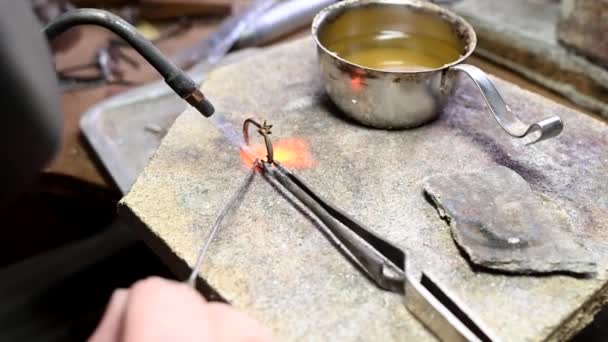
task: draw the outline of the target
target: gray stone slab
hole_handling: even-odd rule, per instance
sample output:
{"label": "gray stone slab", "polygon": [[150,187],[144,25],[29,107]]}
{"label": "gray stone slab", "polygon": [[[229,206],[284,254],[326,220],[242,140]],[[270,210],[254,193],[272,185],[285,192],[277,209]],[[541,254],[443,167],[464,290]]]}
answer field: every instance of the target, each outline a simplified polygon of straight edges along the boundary
{"label": "gray stone slab", "polygon": [[[608,253],[608,125],[566,108],[493,77],[512,110],[528,122],[559,114],[566,124],[562,136],[528,147],[504,133],[492,118],[473,84],[464,80],[437,121],[414,130],[386,131],[366,128],[346,120],[327,99],[322,87],[312,40],[306,39],[278,47],[241,63],[219,69],[212,74],[202,89],[237,128],[250,115],[272,121],[275,140],[299,137],[309,142],[316,166],[296,171],[314,188],[381,235],[408,251],[415,270],[424,269],[443,287],[448,288],[467,311],[481,318],[483,325],[502,341],[563,340],[584,326],[606,300]],[[281,340],[336,340],[425,341],[433,338],[406,310],[399,296],[378,289],[338,252],[314,224],[261,177],[256,177],[237,212],[227,218],[222,230],[211,248],[200,275],[223,297],[268,325]],[[574,238],[582,240],[599,265],[596,279],[580,279],[564,276],[537,277],[490,274],[473,271],[452,240],[448,227],[422,195],[422,180],[429,175],[462,171],[478,171],[501,164],[518,172],[534,190],[554,200],[571,218]],[[197,252],[218,213],[246,174],[237,149],[229,145],[211,124],[191,109],[178,118],[129,194],[121,201],[119,209],[163,259],[184,276],[195,261]]]}
{"label": "gray stone slab", "polygon": [[499,1],[477,0],[462,0],[451,6],[453,10],[467,19],[474,27],[478,36],[478,46],[476,53],[515,71],[532,80],[539,83],[568,98],[581,106],[608,117],[608,69],[595,64],[576,52],[561,45],[557,37],[557,27],[560,15],[560,2],[553,0],[517,0]]}
{"label": "gray stone slab", "polygon": [[424,190],[436,207],[440,216],[449,222],[454,239],[476,265],[497,270],[524,274],[537,273],[567,272],[591,276],[595,273],[596,265],[590,255],[571,233],[572,227],[567,213],[554,203],[551,199],[533,192],[524,179],[514,171],[504,166],[498,166],[477,172],[463,172],[428,176],[423,182]]}

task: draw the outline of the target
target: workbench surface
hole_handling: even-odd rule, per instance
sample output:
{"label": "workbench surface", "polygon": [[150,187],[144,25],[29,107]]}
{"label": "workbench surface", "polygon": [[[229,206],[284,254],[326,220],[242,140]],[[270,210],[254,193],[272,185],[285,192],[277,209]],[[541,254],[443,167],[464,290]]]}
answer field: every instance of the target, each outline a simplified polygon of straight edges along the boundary
{"label": "workbench surface", "polygon": [[[327,99],[322,88],[312,39],[305,39],[278,47],[240,63],[216,70],[204,85],[202,90],[238,129],[245,118],[254,116],[274,123],[273,140],[298,137],[310,143],[316,166],[295,171],[324,196],[380,234],[407,251],[415,271],[424,270],[462,302],[498,340],[515,341],[562,340],[584,327],[606,300],[608,253],[608,125],[495,78],[496,84],[513,111],[528,123],[555,114],[564,119],[565,129],[560,137],[530,147],[504,133],[492,118],[473,84],[464,80],[437,121],[420,128],[402,131],[387,131],[364,128],[343,118]],[[269,326],[280,340],[388,340],[419,341],[433,338],[404,308],[401,297],[378,289],[341,255],[312,220],[258,174],[234,214],[229,215],[211,249],[200,275],[223,297]],[[582,242],[599,264],[598,275],[590,280],[560,275],[540,277],[507,275],[474,271],[453,243],[448,226],[422,195],[421,180],[432,174],[482,170],[500,164],[519,173],[534,190],[551,198],[569,214],[573,225],[572,238]],[[118,211],[132,222],[152,248],[178,272],[185,276],[217,215],[247,173],[236,148],[229,145],[212,124],[190,109],[179,117],[130,193],[122,201]]]}

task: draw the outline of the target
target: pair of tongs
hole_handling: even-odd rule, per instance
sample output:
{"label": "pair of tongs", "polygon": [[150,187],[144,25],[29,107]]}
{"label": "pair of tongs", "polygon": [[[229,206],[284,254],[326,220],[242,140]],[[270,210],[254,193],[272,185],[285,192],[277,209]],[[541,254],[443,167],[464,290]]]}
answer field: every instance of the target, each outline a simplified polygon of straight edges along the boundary
{"label": "pair of tongs", "polygon": [[376,234],[356,220],[316,194],[306,183],[278,161],[274,159],[272,143],[270,137],[272,126],[265,122],[261,124],[253,119],[247,119],[244,124],[243,131],[246,144],[249,145],[249,125],[255,125],[264,139],[267,151],[267,159],[259,162],[259,166],[270,181],[278,183],[315,215],[328,229],[330,234],[335,240],[338,247],[374,282],[383,289],[404,295],[406,307],[433,333],[442,341],[492,341],[488,334],[468,315],[435,283],[423,272],[419,278],[406,272],[406,255],[404,251]]}

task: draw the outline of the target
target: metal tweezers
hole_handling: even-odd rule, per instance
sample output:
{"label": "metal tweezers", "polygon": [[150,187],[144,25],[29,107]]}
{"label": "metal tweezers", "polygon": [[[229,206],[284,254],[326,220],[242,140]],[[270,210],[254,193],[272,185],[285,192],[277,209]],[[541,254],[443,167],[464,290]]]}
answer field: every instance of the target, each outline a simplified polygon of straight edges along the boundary
{"label": "metal tweezers", "polygon": [[415,316],[434,334],[443,341],[493,341],[489,336],[470,315],[466,314],[446,292],[427,275],[423,272],[417,277],[407,272],[405,252],[376,234],[359,222],[315,193],[305,182],[274,158],[272,143],[270,136],[272,126],[265,122],[262,124],[254,119],[248,119],[244,122],[243,131],[246,144],[249,145],[249,131],[250,125],[257,127],[257,131],[264,139],[267,152],[267,160],[261,160],[258,165],[267,177],[277,182],[307,208],[329,229],[329,233],[335,238],[337,246],[380,288],[403,295],[406,307]]}

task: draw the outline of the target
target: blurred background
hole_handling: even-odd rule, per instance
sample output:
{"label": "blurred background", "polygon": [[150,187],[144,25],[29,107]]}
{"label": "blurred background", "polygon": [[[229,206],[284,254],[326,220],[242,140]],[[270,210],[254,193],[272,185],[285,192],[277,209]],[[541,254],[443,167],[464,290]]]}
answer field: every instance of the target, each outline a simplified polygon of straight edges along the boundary
{"label": "blurred background", "polygon": [[[81,129],[81,118],[95,105],[158,80],[160,76],[139,55],[112,33],[99,27],[84,26],[72,29],[51,44],[56,72],[60,85],[64,118],[63,144],[57,156],[40,175],[31,188],[0,207],[4,230],[0,245],[0,340],[33,340],[56,341],[85,339],[96,325],[112,291],[149,275],[173,276],[152,252],[117,218],[116,205],[134,179],[121,177],[91,146]],[[604,1],[566,0],[468,1],[442,1],[468,19],[479,33],[479,49],[470,61],[490,73],[602,120],[608,115],[608,19],[608,4]],[[265,47],[309,34],[309,24],[315,12],[332,1],[298,1],[292,8],[302,12],[289,14],[268,27],[258,27],[255,34],[243,29],[234,37],[218,34],[218,30],[232,30],[241,21],[255,22],[280,1],[182,0],[31,0],[31,7],[42,26],[59,15],[74,8],[90,7],[107,9],[131,23],[163,52],[182,67],[202,74],[223,61],[227,51],[243,49],[247,55]],[[146,134],[155,136],[142,156],[145,162],[170,125],[171,119],[145,125]],[[602,323],[605,314],[601,313],[593,324],[579,335],[575,340],[606,340],[608,333]],[[215,34],[229,42],[211,58],[200,50],[209,49],[207,38]],[[172,108],[172,119],[179,113],[179,107]],[[197,58],[197,51],[208,60]]]}

